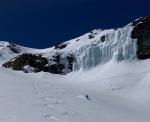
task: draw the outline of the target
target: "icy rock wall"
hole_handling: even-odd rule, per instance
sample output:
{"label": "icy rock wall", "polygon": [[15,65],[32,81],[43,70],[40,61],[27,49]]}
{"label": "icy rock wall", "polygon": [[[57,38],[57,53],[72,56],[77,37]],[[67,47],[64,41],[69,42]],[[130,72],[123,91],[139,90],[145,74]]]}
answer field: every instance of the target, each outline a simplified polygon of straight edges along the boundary
{"label": "icy rock wall", "polygon": [[86,45],[82,46],[75,51],[76,62],[74,64],[74,70],[87,70],[98,65],[99,64],[105,63],[111,60],[112,60],[115,62],[126,60],[131,60],[136,59],[137,45],[136,39],[132,39],[131,37],[131,33],[133,29],[132,25],[130,24],[126,26],[125,27],[114,30],[115,29],[105,30],[102,32],[90,43]]}

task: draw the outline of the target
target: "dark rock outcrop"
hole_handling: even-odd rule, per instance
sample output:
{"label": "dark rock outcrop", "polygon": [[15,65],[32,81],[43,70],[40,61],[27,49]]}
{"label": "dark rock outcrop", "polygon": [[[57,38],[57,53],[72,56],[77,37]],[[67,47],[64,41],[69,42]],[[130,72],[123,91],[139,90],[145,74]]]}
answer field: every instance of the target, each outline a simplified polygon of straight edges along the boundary
{"label": "dark rock outcrop", "polygon": [[134,39],[137,39],[138,50],[137,51],[137,57],[140,59],[145,59],[150,58],[150,16],[144,16],[146,17],[141,17],[141,18],[133,22],[133,26],[134,26],[131,37]]}
{"label": "dark rock outcrop", "polygon": [[94,34],[92,34],[88,35],[89,40],[90,39],[93,39],[95,37]]}
{"label": "dark rock outcrop", "polygon": [[106,38],[104,34],[101,38],[101,42],[105,42],[105,38]]}
{"label": "dark rock outcrop", "polygon": [[67,47],[68,43],[63,43],[61,44],[57,45],[56,44],[55,49],[65,49],[63,48]]}
{"label": "dark rock outcrop", "polygon": [[75,40],[77,41],[81,40],[79,39]]}
{"label": "dark rock outcrop", "polygon": [[75,57],[71,54],[70,54],[67,56],[68,68],[69,69],[72,71],[73,71],[73,64],[75,60]]}
{"label": "dark rock outcrop", "polygon": [[89,40],[90,39],[96,38],[95,37],[98,33],[91,31],[89,35],[88,36]]}
{"label": "dark rock outcrop", "polygon": [[[3,64],[2,66],[6,68],[12,68],[13,70],[24,71],[26,73],[28,73],[28,69],[32,69],[32,72],[39,72],[41,71],[48,72],[56,74],[62,74],[66,73],[64,71],[66,68],[71,70],[70,71],[74,70],[73,69],[73,65],[74,59],[73,55],[71,55],[71,54],[66,57],[67,62],[63,63],[60,61],[63,60],[60,54],[58,53],[56,53],[49,59],[46,58],[41,56],[42,55],[38,55],[27,53],[26,54],[18,55],[18,56]],[[25,68],[28,67],[27,69]]]}
{"label": "dark rock outcrop", "polygon": [[11,43],[10,43],[6,46],[14,53],[15,53],[19,54],[21,51],[15,44]]}
{"label": "dark rock outcrop", "polygon": [[65,69],[65,64],[63,64],[59,61],[61,61],[61,57],[59,53],[55,53],[57,54],[54,54],[50,60],[51,63],[49,63],[43,67],[44,71],[47,72],[54,73],[55,74],[59,74],[63,73],[63,69]]}
{"label": "dark rock outcrop", "polygon": [[48,63],[47,59],[41,56],[42,55],[28,54],[24,54],[20,55],[3,64],[2,66],[8,68],[13,68],[11,69],[16,70],[23,71],[25,66],[29,66],[34,68],[35,69],[34,72],[36,72],[43,71],[43,67]]}

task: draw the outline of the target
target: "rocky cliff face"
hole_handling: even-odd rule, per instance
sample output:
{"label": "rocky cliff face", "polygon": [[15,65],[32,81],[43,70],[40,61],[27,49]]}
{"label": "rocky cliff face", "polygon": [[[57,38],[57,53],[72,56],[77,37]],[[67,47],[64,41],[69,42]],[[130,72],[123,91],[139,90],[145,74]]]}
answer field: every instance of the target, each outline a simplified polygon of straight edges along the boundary
{"label": "rocky cliff face", "polygon": [[19,46],[14,44],[8,43],[0,44],[0,60],[4,58],[5,63],[1,66],[8,68],[11,68],[15,70],[22,70],[25,72],[38,72],[42,71],[47,72],[58,74],[65,74],[70,72],[74,70],[87,70],[97,66],[97,65],[105,63],[111,60],[117,62],[125,60],[131,61],[129,60],[145,59],[150,58],[150,16],[146,16],[140,18],[129,24],[124,27],[116,29],[100,30],[101,29],[94,30],[82,36],[75,39],[70,40],[51,48],[42,50],[27,48]]}
{"label": "rocky cliff face", "polygon": [[26,72],[27,72],[25,66],[29,66],[33,68],[33,72],[38,72],[43,70],[45,65],[48,63],[47,59],[41,56],[42,55],[27,54],[24,54],[20,55],[3,64],[2,66],[8,68],[12,68],[14,70],[22,70]]}
{"label": "rocky cliff face", "polygon": [[[51,59],[50,60],[54,63],[49,63],[48,59],[45,57],[40,56],[42,55],[38,55],[27,53],[19,55],[18,56],[3,64],[2,66],[6,68],[12,68],[13,70],[24,71],[25,73],[34,72],[39,72],[43,71],[44,72],[48,72],[56,74],[61,74],[65,73],[63,71],[66,67],[66,65],[62,63],[61,62],[61,56],[58,54],[53,55]],[[71,72],[73,68],[73,62],[74,60],[72,56],[67,56],[67,69],[70,69]]]}
{"label": "rocky cliff face", "polygon": [[150,58],[150,16],[144,16],[146,17],[141,17],[141,18],[133,22],[133,26],[134,26],[132,33],[132,37],[133,39],[137,39],[138,50],[137,51],[137,57],[140,59],[145,59]]}

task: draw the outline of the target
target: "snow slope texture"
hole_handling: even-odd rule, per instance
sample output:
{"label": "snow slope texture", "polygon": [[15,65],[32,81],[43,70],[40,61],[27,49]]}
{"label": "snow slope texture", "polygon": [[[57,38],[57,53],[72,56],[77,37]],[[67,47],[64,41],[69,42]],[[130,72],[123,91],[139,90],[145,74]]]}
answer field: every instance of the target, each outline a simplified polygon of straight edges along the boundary
{"label": "snow slope texture", "polygon": [[[27,74],[20,72],[13,71],[9,69],[0,68],[0,98],[0,122],[149,122],[150,118],[149,114],[150,112],[149,108],[150,96],[149,94],[150,90],[150,86],[149,82],[150,78],[150,69],[149,60],[145,61],[139,61],[115,63],[113,62],[108,63],[102,66],[97,67],[90,71],[86,72],[79,72],[73,73],[66,75],[56,75],[48,73],[31,73]],[[89,99],[86,98],[88,94]]]}

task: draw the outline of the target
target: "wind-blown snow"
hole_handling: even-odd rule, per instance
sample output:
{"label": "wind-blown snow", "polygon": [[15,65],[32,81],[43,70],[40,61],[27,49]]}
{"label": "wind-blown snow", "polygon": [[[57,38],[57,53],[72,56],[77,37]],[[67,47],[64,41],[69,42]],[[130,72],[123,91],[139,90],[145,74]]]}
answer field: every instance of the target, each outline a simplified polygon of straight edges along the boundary
{"label": "wind-blown snow", "polygon": [[[27,74],[20,72],[13,71],[9,69],[0,68],[0,111],[0,122],[149,122],[150,118],[149,114],[150,112],[149,108],[150,96],[150,82],[149,84],[150,76],[150,69],[149,60],[144,61],[137,61],[116,63],[112,62],[106,63],[105,65],[101,65],[89,71],[83,72],[79,71],[66,75],[56,75],[48,73],[31,73]],[[89,99],[86,98],[88,94]]]}

